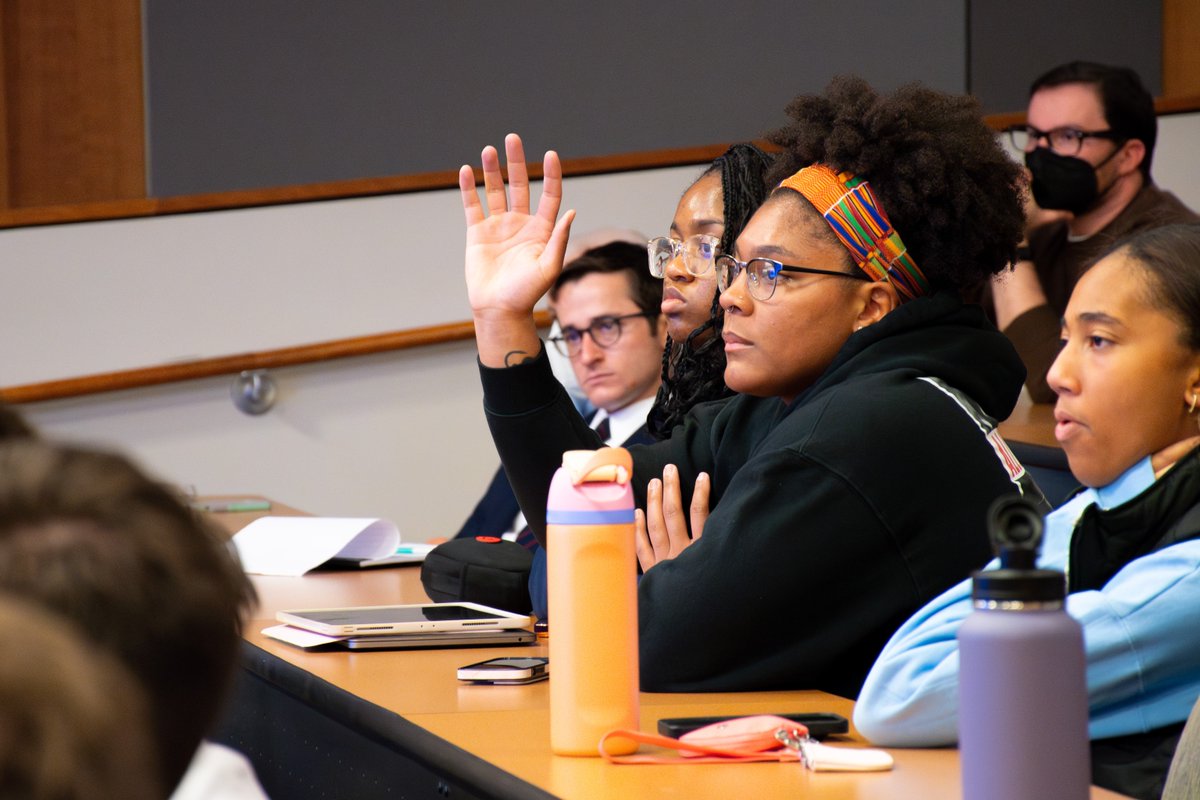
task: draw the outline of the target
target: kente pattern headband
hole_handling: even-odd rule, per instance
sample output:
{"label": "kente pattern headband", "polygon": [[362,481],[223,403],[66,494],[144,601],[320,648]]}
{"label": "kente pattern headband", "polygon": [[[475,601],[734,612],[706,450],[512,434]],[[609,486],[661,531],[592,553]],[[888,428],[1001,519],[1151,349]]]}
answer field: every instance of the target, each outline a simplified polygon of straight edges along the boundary
{"label": "kente pattern headband", "polygon": [[929,282],[909,254],[899,235],[892,226],[867,182],[847,172],[837,173],[823,164],[814,164],[803,168],[783,181],[779,186],[790,188],[804,196],[824,218],[854,259],[857,266],[874,281],[888,280],[905,301],[924,295],[929,291]]}

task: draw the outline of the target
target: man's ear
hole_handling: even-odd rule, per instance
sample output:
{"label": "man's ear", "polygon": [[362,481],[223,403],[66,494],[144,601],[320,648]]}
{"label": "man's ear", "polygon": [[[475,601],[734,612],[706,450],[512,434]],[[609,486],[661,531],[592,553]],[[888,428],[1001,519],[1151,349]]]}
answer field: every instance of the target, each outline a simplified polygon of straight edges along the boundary
{"label": "man's ear", "polygon": [[1145,145],[1141,140],[1135,139],[1131,139],[1122,144],[1123,152],[1120,158],[1119,171],[1121,175],[1130,174],[1139,170],[1146,156],[1146,149]]}
{"label": "man's ear", "polygon": [[861,289],[862,306],[854,322],[855,330],[861,329],[877,322],[900,305],[900,298],[898,292],[890,282],[885,280],[873,282],[864,285]]}

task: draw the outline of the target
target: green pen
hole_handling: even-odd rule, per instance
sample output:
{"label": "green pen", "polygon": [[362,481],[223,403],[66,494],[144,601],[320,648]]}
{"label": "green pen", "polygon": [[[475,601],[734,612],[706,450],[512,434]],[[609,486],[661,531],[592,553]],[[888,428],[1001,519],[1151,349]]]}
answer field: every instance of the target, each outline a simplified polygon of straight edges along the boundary
{"label": "green pen", "polygon": [[271,509],[271,503],[265,500],[245,499],[237,499],[225,501],[202,501],[193,503],[192,507],[198,510],[210,512],[244,512],[263,511]]}

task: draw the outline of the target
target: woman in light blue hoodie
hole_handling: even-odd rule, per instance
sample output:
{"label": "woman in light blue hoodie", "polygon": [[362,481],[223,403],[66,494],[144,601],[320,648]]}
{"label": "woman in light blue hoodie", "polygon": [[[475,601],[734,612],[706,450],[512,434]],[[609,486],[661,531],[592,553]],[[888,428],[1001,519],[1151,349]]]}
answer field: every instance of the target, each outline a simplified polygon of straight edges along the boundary
{"label": "woman in light blue hoodie", "polygon": [[[1048,516],[1040,564],[1068,572],[1068,611],[1084,626],[1094,782],[1136,797],[1157,797],[1182,724],[1200,691],[1200,428],[1200,225],[1175,225],[1148,231],[1119,244],[1086,273],[1075,289],[1063,320],[1062,350],[1048,376],[1057,396],[1055,433],[1083,490]],[[972,610],[968,579],[925,606],[896,632],[879,656],[858,699],[854,722],[861,733],[877,744],[895,746],[951,745],[957,741],[957,627]]]}

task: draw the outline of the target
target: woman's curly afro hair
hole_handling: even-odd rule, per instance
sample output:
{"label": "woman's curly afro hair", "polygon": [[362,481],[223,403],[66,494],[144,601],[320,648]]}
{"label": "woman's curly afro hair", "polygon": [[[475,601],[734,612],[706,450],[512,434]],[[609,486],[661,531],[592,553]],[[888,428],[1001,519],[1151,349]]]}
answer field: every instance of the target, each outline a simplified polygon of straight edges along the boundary
{"label": "woman's curly afro hair", "polygon": [[1023,232],[1024,214],[1020,198],[1021,168],[1002,150],[993,131],[983,121],[977,102],[969,96],[947,94],[914,83],[882,96],[859,77],[842,76],[834,79],[821,95],[798,95],[786,109],[792,122],[767,137],[785,150],[777,158],[769,178],[776,183],[811,163],[821,163],[837,171],[849,171],[869,181],[884,210],[926,277],[936,287],[964,288],[974,286],[1002,270],[1015,259],[1015,247]]}

